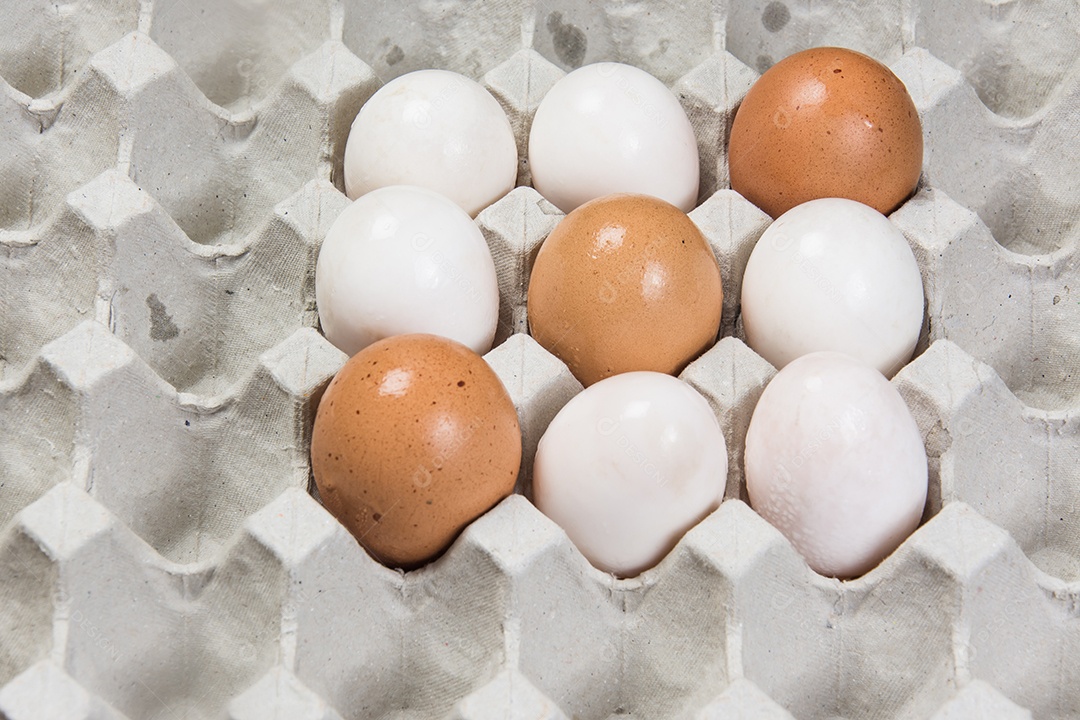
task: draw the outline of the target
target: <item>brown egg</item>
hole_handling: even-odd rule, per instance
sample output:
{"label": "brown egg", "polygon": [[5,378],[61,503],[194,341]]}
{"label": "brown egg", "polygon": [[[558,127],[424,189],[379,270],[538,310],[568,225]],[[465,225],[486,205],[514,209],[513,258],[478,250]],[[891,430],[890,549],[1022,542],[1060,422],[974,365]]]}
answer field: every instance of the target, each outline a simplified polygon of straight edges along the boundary
{"label": "brown egg", "polygon": [[790,55],[765,72],[751,88],[737,111],[729,141],[729,162],[731,187],[774,218],[797,205],[816,198],[835,197],[854,199],[887,214],[893,211],[914,191],[921,173],[923,144],[921,124],[913,102],[902,82],[884,65],[863,54],[842,48],[822,47]]}
{"label": "brown egg", "polygon": [[431,335],[399,335],[376,342],[352,357],[330,383],[318,407],[312,438],[312,468],[322,502],[375,558],[389,566],[410,568],[429,561],[446,549],[465,527],[513,491],[521,458],[521,437],[515,408],[499,378],[480,356],[457,342]]}
{"label": "brown egg", "polygon": [[666,201],[643,195],[617,194],[587,202],[565,217],[541,246],[530,279],[527,302],[529,326],[535,340],[566,363],[573,374],[586,386],[617,373],[646,370],[675,374],[715,342],[721,318],[722,292],[720,271],[712,250],[690,217]]}

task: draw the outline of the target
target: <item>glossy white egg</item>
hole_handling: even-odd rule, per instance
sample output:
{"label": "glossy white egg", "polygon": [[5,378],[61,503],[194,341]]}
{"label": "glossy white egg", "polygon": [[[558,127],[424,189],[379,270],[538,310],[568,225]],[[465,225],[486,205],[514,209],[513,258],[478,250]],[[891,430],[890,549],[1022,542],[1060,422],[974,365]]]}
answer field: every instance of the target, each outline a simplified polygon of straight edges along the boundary
{"label": "glossy white egg", "polygon": [[322,244],[316,266],[316,298],[320,322],[327,339],[350,356],[381,338],[407,333],[429,333],[451,338],[482,354],[490,350],[498,319],[498,289],[494,263],[482,233],[465,211],[435,191],[411,186],[390,186],[367,193],[348,206],[335,220]]}
{"label": "glossy white egg", "polygon": [[647,194],[660,198],[687,212],[695,206],[699,188],[699,162],[697,145],[691,124],[677,98],[662,82],[642,70],[625,64],[606,62],[581,67],[562,78],[548,92],[536,111],[529,138],[529,160],[534,188],[565,213],[594,198],[619,192]]}
{"label": "glossy white egg", "polygon": [[705,399],[687,384],[667,374],[643,371],[617,375],[597,382],[578,394],[557,414],[540,440],[534,463],[534,499],[538,508],[562,527],[584,556],[596,567],[619,576],[634,576],[655,565],[670,551],[686,531],[719,506],[724,493],[727,471],[726,443],[717,420]]}
{"label": "glossy white egg", "polygon": [[445,194],[473,217],[514,188],[517,174],[517,147],[509,121],[497,100],[481,85],[462,75],[444,70],[428,69],[402,75],[381,88],[362,107],[351,126],[344,157],[344,178],[347,195],[355,199],[379,187],[395,185],[417,185]]}
{"label": "glossy white egg", "polygon": [[769,226],[753,249],[744,273],[741,301],[742,320],[748,345],[778,369],[805,353],[829,350],[845,353],[871,364],[890,378],[912,357],[922,326],[924,294],[918,265],[902,233],[883,215],[866,205],[848,199],[828,198],[806,202],[787,211]]}
{"label": "glossy white egg", "polygon": [[846,579],[866,573],[897,548],[919,524],[927,496],[927,459],[919,430],[903,398],[879,371],[853,358],[835,352],[817,352],[800,357],[779,371],[763,392],[751,418],[746,439],[745,464],[747,489],[752,507],[785,535],[816,572]]}

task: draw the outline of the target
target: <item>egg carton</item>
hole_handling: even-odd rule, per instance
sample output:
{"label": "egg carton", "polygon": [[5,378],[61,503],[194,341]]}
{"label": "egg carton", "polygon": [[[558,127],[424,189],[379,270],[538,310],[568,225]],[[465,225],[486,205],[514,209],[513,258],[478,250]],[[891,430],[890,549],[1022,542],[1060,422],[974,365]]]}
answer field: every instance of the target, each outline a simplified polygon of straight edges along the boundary
{"label": "egg carton", "polygon": [[[1080,385],[1075,372],[1080,342],[1078,151],[1080,19],[1068,0],[1003,4],[773,1],[676,3],[510,0],[499,2],[88,0],[59,6],[37,0],[16,5],[0,50],[0,161],[6,171],[0,210],[0,717],[22,718],[463,718],[1066,718],[1080,714]],[[926,152],[920,191],[890,218],[909,240],[923,275],[928,317],[914,360],[893,379],[919,423],[931,465],[926,521],[893,555],[864,577],[846,583],[815,575],[782,536],[747,506],[741,448],[754,403],[775,371],[742,342],[738,286],[748,255],[770,219],[728,188],[725,143],[737,104],[760,72],[789,53],[821,43],[845,45],[887,61],[907,85],[923,118]],[[520,186],[476,218],[495,258],[501,297],[497,346],[486,358],[506,384],[521,418],[524,453],[518,491],[469,527],[442,558],[404,574],[376,564],[311,495],[308,436],[320,393],[346,358],[318,334],[312,278],[320,240],[343,207],[341,156],[351,118],[382,81],[424,66],[452,69],[483,81],[507,111],[521,151]],[[701,204],[691,214],[717,253],[725,290],[720,341],[681,375],[708,399],[723,427],[730,457],[725,501],[655,569],[619,581],[591,567],[560,530],[530,504],[531,460],[547,422],[582,387],[558,360],[528,338],[524,297],[535,251],[562,215],[530,188],[525,149],[531,117],[547,89],[573,66],[615,59],[644,68],[673,87],[695,127],[702,163]]]}

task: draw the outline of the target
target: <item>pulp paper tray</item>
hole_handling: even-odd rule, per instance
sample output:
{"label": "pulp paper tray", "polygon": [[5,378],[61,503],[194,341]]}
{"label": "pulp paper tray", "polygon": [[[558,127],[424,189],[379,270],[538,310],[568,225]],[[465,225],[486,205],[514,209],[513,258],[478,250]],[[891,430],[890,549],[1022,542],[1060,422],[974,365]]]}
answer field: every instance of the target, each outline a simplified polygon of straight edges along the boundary
{"label": "pulp paper tray", "polygon": [[[1074,0],[738,1],[390,0],[6,0],[0,62],[0,715],[10,720],[488,718],[1080,718],[1080,9]],[[749,252],[770,219],[729,189],[725,149],[733,113],[758,74],[792,52],[816,45],[845,45],[885,61],[906,84],[921,114],[927,150],[919,192],[890,217],[910,242],[924,277],[927,316],[916,358],[892,380],[915,414],[930,458],[930,497],[922,527],[874,571],[849,583],[816,576],[783,537],[747,506],[741,451],[751,409],[775,370],[744,344],[739,319],[740,280]],[[320,240],[343,207],[341,156],[352,117],[383,81],[429,66],[457,71],[481,81],[506,108],[522,154],[518,187],[477,217],[498,269],[502,308],[496,347],[486,358],[507,385],[520,415],[525,449],[519,492],[473,523],[438,562],[405,574],[376,564],[311,495],[308,440],[320,393],[346,358],[318,333],[313,277]],[[547,422],[582,386],[526,333],[525,287],[538,246],[562,215],[530,187],[525,151],[531,117],[547,89],[571,68],[603,60],[623,61],[653,73],[676,92],[696,129],[702,168],[700,204],[691,214],[720,259],[725,292],[721,339],[681,375],[709,400],[722,424],[731,458],[725,502],[652,571],[624,581],[596,571],[528,499],[532,456]]]}

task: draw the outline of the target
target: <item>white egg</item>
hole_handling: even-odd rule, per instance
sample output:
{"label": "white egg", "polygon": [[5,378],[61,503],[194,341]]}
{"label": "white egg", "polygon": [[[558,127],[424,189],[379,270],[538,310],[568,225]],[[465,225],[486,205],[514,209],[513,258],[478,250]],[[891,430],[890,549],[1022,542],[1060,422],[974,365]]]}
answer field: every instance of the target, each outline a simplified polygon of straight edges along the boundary
{"label": "white egg", "polygon": [[606,62],[581,67],[562,78],[548,92],[536,111],[529,138],[529,160],[534,188],[565,213],[594,198],[613,193],[639,193],[659,197],[687,212],[695,206],[699,188],[699,158],[693,129],[678,99],[664,84],[644,71],[625,64]]}
{"label": "white egg", "polygon": [[377,188],[394,185],[414,185],[428,188],[446,195],[473,217],[511,190],[515,186],[517,171],[517,147],[509,121],[497,100],[484,88],[473,80],[449,71],[431,69],[412,72],[394,79],[374,94],[362,107],[351,126],[344,157],[344,177],[347,196],[355,199]]}
{"label": "white egg", "polygon": [[901,232],[884,216],[869,206],[848,199],[826,198],[806,202],[787,211],[770,225],[753,249],[744,273],[741,301],[742,320],[748,345],[778,369],[805,353],[828,350],[846,353],[870,364],[890,378],[912,357],[922,326],[924,300],[921,276],[915,258]]}
{"label": "white egg", "polygon": [[845,579],[866,573],[899,546],[917,526],[923,513],[927,492],[927,459],[919,430],[902,397],[880,372],[849,356],[832,352],[817,352],[800,357],[779,371],[763,392],[751,418],[746,438],[745,459],[747,489],[752,507],[786,536],[816,572]]}
{"label": "white egg", "polygon": [[640,371],[613,376],[588,387],[563,407],[541,438],[534,463],[534,500],[539,509],[562,527],[584,556],[596,567],[619,576],[634,576],[655,565],[671,550],[685,532],[720,505],[728,474],[726,446],[719,424],[705,399],[684,382],[663,373]]}
{"label": "white egg", "polygon": [[321,326],[328,340],[350,356],[381,338],[406,333],[429,333],[451,338],[482,354],[490,349],[498,320],[498,292],[496,272],[490,252],[479,228],[461,208],[437,192],[413,186],[393,186],[371,191],[349,205],[335,220],[322,244],[316,267],[316,299]]}

